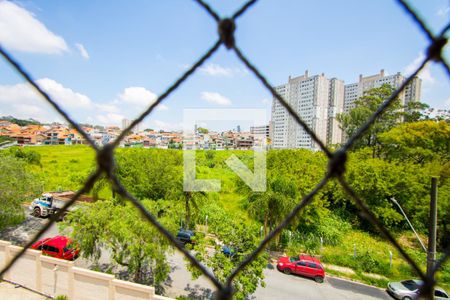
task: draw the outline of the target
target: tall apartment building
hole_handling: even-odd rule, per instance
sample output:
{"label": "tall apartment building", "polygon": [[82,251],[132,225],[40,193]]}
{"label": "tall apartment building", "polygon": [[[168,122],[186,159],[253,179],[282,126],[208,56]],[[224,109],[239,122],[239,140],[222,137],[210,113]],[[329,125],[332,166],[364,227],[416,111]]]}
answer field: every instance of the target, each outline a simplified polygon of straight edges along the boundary
{"label": "tall apartment building", "polygon": [[[379,74],[364,77],[360,74],[358,82],[345,85],[343,81],[336,78],[328,79],[323,75],[308,76],[308,70],[304,75],[293,78],[289,77],[288,83],[273,87],[299,115],[324,143],[328,145],[344,143],[345,137],[336,118],[339,113],[347,112],[353,108],[356,100],[364,94],[367,90],[387,84],[397,88],[407,79],[399,73],[386,76],[383,69]],[[273,148],[305,148],[318,151],[318,146],[311,138],[293,119],[279,101],[274,98],[272,108],[272,129],[271,136]],[[402,105],[420,100],[421,94],[421,79],[416,77],[408,84],[399,96]]]}
{"label": "tall apartment building", "polygon": [[[272,105],[271,121],[273,127],[271,139],[273,148],[287,148],[288,135],[288,122],[290,118],[289,114],[279,101],[274,98]],[[288,89],[289,88],[288,84],[284,84],[273,88],[281,97],[287,101]]]}
{"label": "tall apartment building", "polygon": [[124,118],[122,120],[122,130],[126,129],[131,123],[132,122],[128,119]]}
{"label": "tall apartment building", "polygon": [[250,133],[254,135],[258,135],[263,136],[266,138],[270,138],[271,132],[271,124],[267,125],[257,126],[251,126],[250,129]]}
{"label": "tall apartment building", "polygon": [[329,94],[328,109],[327,132],[327,138],[326,142],[328,146],[329,145],[338,144],[342,142],[342,130],[337,119],[337,115],[343,112],[344,98],[344,81],[336,78],[332,78],[329,82]]}
{"label": "tall apartment building", "polygon": [[[399,72],[393,75],[389,75],[385,76],[384,70],[381,70],[379,74],[364,77],[360,74],[358,82],[345,85],[344,106],[344,111],[347,112],[353,108],[354,108],[354,102],[360,97],[369,89],[382,86],[384,84],[389,84],[396,89],[407,79]],[[421,97],[421,79],[415,77],[405,88],[399,96],[401,104],[405,105],[411,102],[419,101]]]}
{"label": "tall apartment building", "polygon": [[[124,118],[122,120],[122,130],[125,130],[132,122],[133,121],[128,119]],[[141,124],[142,123],[138,123],[132,128],[132,132],[136,133],[140,132],[141,126],[140,128]]]}
{"label": "tall apartment building", "polygon": [[[324,74],[312,76],[308,76],[307,70],[304,75],[288,79],[288,83],[275,87],[275,89],[283,98],[299,115],[324,143],[327,141],[327,135],[329,130],[328,123],[329,114],[328,109],[330,101],[333,103],[339,102],[333,98],[336,93],[330,96],[330,80],[326,78]],[[278,100],[274,99],[272,107],[272,144],[273,148],[306,148],[314,150],[319,150],[318,146],[306,132],[294,120]],[[340,83],[335,82],[337,86]]]}

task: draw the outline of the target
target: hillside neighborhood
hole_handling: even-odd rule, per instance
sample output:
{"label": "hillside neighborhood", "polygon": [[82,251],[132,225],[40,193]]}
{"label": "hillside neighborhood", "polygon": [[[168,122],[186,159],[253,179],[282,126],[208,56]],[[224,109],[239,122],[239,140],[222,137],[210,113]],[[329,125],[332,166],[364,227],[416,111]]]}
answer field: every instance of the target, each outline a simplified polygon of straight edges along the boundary
{"label": "hillside neighborhood", "polygon": [[[239,126],[236,130],[232,130],[221,132],[210,132],[206,129],[202,128],[195,129],[195,137],[183,140],[183,132],[179,131],[157,131],[150,129],[140,131],[135,130],[129,134],[121,141],[120,146],[125,147],[137,147],[167,149],[211,149],[215,150],[234,149],[251,149],[255,146],[265,144],[265,139],[269,139],[269,126],[265,126],[251,127],[250,132],[241,132]],[[87,142],[77,130],[65,125],[56,123],[48,125],[38,124],[31,124],[23,126],[8,120],[0,120],[0,136],[6,137],[14,141],[19,145],[66,145],[87,144]],[[117,126],[91,126],[93,127],[82,126],[82,128],[97,145],[104,145],[118,137],[122,129]]]}

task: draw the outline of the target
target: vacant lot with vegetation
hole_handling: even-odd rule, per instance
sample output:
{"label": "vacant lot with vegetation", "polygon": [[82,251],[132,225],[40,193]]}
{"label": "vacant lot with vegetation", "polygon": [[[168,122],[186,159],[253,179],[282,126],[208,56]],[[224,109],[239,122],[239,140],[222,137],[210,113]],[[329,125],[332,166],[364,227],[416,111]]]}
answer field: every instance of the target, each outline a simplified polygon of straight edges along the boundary
{"label": "vacant lot with vegetation", "polygon": [[[268,151],[267,156],[267,191],[263,193],[252,192],[226,165],[225,160],[234,153],[252,169],[253,155],[252,151],[196,151],[197,178],[221,180],[222,188],[220,192],[183,192],[182,150],[128,149],[116,149],[117,174],[127,188],[175,234],[180,226],[197,230],[198,245],[219,246],[203,234],[208,216],[208,231],[225,244],[247,248],[236,259],[251,251],[262,237],[270,231],[318,182],[325,173],[327,160],[322,153],[305,150]],[[387,281],[414,277],[411,269],[390,244],[381,238],[377,230],[360,216],[357,208],[336,182],[330,182],[270,246],[271,250],[283,251],[289,254],[308,253],[319,255],[325,264],[330,265],[329,273],[383,286]],[[433,160],[424,164],[374,157],[366,148],[350,154],[347,177],[351,184],[371,208],[421,266],[426,266],[426,256],[410,231],[403,217],[388,199],[393,196],[400,202],[425,241],[427,232],[430,176],[439,176],[439,219],[438,244],[440,250],[448,245],[449,192],[449,179],[442,165]],[[118,252],[115,263],[128,266],[135,273],[134,280],[140,282],[162,283],[169,271],[164,255],[168,245],[163,239],[153,240],[158,236],[145,221],[141,220],[135,209],[124,200],[114,198],[108,182],[102,179],[92,190],[100,200],[91,207],[91,213],[79,212],[68,218],[66,224],[80,228],[72,233],[83,244],[84,255],[95,259],[101,245],[109,245]],[[25,164],[38,187],[35,192],[55,190],[73,190],[79,188],[95,164],[94,152],[87,146],[44,146],[3,151],[3,157],[12,156]],[[224,278],[237,263],[232,261],[223,269],[225,256],[212,259],[199,250],[197,256]],[[448,287],[450,280],[450,269],[447,263],[438,276],[442,285]],[[244,273],[242,280],[256,287],[260,278]],[[266,257],[250,267],[259,272],[264,266]],[[139,247],[132,247],[130,241],[140,241],[143,237],[146,241]],[[143,257],[151,259],[143,265],[138,263]],[[393,253],[392,266],[389,259],[389,252]],[[152,240],[160,246],[152,248]]]}

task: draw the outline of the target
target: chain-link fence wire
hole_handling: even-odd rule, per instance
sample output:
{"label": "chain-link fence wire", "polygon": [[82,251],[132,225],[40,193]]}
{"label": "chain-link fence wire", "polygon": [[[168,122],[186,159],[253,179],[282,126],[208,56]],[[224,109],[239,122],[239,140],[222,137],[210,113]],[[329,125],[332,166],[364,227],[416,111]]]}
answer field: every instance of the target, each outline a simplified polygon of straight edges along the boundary
{"label": "chain-link fence wire", "polygon": [[[115,192],[130,201],[138,209],[151,225],[156,227],[170,242],[176,248],[216,286],[218,299],[231,299],[233,295],[232,283],[234,278],[263,251],[269,242],[286,227],[303,208],[313,201],[314,196],[325,186],[330,179],[336,178],[348,195],[352,198],[364,217],[377,228],[399,252],[417,274],[424,282],[420,290],[421,297],[432,299],[432,292],[436,283],[434,275],[450,256],[450,248],[445,250],[442,257],[437,261],[431,273],[427,276],[417,264],[398,243],[389,231],[368,207],[347,182],[345,178],[345,171],[347,152],[357,140],[361,138],[371,126],[384,112],[411,81],[431,60],[441,64],[446,71],[450,79],[450,67],[441,53],[447,41],[446,34],[450,27],[450,22],[437,34],[433,34],[424,21],[413,8],[403,0],[397,0],[398,4],[428,38],[429,42],[425,57],[419,66],[380,106],[376,111],[338,151],[331,152],[308,125],[286,101],[277,93],[267,79],[251,62],[237,46],[234,34],[237,19],[246,13],[251,6],[255,4],[258,0],[249,0],[229,18],[222,18],[206,3],[202,0],[194,0],[217,22],[219,38],[198,60],[158,97],[154,103],[150,106],[124,130],[120,134],[115,140],[101,148],[97,146],[87,133],[44,91],[23,67],[0,44],[0,53],[11,66],[72,126],[76,129],[96,152],[96,170],[88,177],[83,186],[64,207],[55,214],[25,246],[0,272],[1,279],[11,267],[38,238],[83,194],[89,192],[97,180],[104,174],[108,177]],[[245,258],[233,271],[225,282],[221,282],[201,263],[188,251],[179,244],[171,233],[157,221],[156,217],[146,210],[139,200],[129,193],[116,176],[113,151],[131,130],[142,121],[162,102],[176,89],[183,83],[207,60],[217,51],[222,44],[229,50],[234,52],[245,65],[283,106],[302,129],[308,133],[326,155],[328,159],[328,169],[322,180],[306,195],[302,199],[280,224],[265,237],[254,251]]]}

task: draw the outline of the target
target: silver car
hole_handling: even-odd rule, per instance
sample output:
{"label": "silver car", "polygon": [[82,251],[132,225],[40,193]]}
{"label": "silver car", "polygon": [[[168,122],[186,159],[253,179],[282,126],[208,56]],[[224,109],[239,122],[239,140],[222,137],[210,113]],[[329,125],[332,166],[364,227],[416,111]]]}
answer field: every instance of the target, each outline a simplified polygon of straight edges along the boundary
{"label": "silver car", "polygon": [[[417,299],[419,295],[419,288],[424,283],[420,280],[406,280],[399,282],[390,282],[387,287],[387,291],[390,295],[396,299],[404,300],[408,300]],[[435,287],[434,299],[444,300],[449,300],[450,298],[447,292],[441,288]]]}

